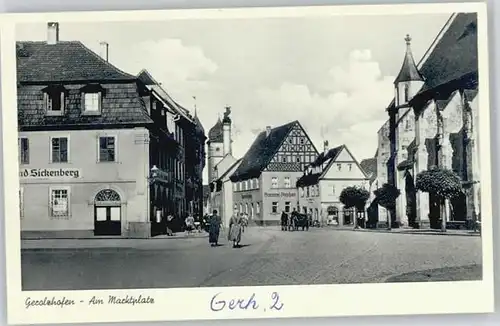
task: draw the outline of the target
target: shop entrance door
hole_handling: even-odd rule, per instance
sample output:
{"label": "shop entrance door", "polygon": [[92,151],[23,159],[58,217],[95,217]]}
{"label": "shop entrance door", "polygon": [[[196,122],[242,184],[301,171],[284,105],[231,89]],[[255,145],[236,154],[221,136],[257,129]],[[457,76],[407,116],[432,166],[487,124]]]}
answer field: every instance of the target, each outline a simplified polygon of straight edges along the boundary
{"label": "shop entrance door", "polygon": [[113,190],[107,189],[99,192],[96,196],[94,206],[94,235],[99,236],[118,236],[122,234],[121,217],[121,209],[120,196]]}

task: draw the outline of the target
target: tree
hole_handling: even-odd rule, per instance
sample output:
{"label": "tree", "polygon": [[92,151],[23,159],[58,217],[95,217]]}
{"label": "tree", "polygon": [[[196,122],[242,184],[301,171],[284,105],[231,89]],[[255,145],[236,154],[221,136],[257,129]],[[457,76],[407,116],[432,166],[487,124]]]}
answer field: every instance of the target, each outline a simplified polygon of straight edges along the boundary
{"label": "tree", "polygon": [[377,197],[373,200],[389,211],[391,217],[391,221],[389,221],[387,226],[389,230],[395,222],[396,215],[395,211],[396,207],[396,200],[400,194],[400,190],[391,184],[385,183],[382,187],[375,190],[373,194]]}
{"label": "tree", "polygon": [[[348,209],[353,207],[359,212],[364,212],[365,207],[366,203],[369,198],[370,194],[366,189],[355,186],[350,186],[343,189],[339,197],[340,202],[344,205],[344,207]],[[357,220],[355,217],[355,224],[357,228]]]}
{"label": "tree", "polygon": [[441,228],[443,232],[446,231],[446,217],[445,219],[446,212],[445,205],[447,200],[458,197],[463,191],[460,177],[454,172],[450,170],[436,167],[423,171],[416,175],[416,189],[436,196],[441,206]]}
{"label": "tree", "polygon": [[399,196],[401,191],[394,186],[386,183],[381,186],[382,187],[375,190],[374,193],[376,197],[375,201],[377,201],[379,205],[389,210],[391,209],[395,209],[396,205],[396,200]]}

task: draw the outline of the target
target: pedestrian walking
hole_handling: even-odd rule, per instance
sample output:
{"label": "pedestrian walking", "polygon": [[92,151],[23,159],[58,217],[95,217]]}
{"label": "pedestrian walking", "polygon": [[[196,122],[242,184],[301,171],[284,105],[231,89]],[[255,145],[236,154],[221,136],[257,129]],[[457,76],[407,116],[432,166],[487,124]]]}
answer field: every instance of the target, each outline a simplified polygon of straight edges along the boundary
{"label": "pedestrian walking", "polygon": [[173,236],[173,230],[172,232],[173,225],[172,227],[174,217],[172,216],[174,215],[170,214],[167,216],[166,223],[166,230],[167,236]]}
{"label": "pedestrian walking", "polygon": [[229,225],[228,240],[233,243],[233,248],[239,247],[241,239],[242,233],[242,224],[243,216],[241,215],[235,214],[230,218]]}
{"label": "pedestrian walking", "polygon": [[187,218],[185,220],[186,233],[189,235],[190,233],[194,231],[195,227],[195,224],[194,226],[195,220],[194,218],[190,213]]}
{"label": "pedestrian walking", "polygon": [[281,230],[284,231],[288,229],[288,215],[284,212],[286,211],[282,211],[281,218]]}
{"label": "pedestrian walking", "polygon": [[218,242],[221,224],[222,224],[221,218],[218,214],[217,210],[213,210],[213,214],[209,218],[209,222],[208,220],[209,226],[209,243],[210,243],[212,247],[218,245]]}
{"label": "pedestrian walking", "polygon": [[248,214],[245,213],[242,218],[242,224],[241,222],[242,229],[242,233],[244,233],[246,228],[248,225],[248,223],[249,219]]}

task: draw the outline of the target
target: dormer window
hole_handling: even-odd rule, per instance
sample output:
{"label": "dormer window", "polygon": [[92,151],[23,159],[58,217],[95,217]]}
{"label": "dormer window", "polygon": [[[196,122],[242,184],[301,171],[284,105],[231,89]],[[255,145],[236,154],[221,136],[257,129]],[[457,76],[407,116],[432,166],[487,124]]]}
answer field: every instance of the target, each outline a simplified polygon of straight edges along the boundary
{"label": "dormer window", "polygon": [[65,99],[66,89],[61,85],[51,85],[42,90],[44,93],[44,104],[46,109],[47,115],[63,115],[65,107]]}
{"label": "dormer window", "polygon": [[96,84],[91,84],[86,86],[81,89],[82,97],[82,113],[86,115],[97,115],[101,114],[102,102],[102,94],[104,93],[104,89],[100,85]]}
{"label": "dormer window", "polygon": [[93,112],[95,113],[100,111],[100,93],[85,93],[84,96],[84,111],[87,112]]}

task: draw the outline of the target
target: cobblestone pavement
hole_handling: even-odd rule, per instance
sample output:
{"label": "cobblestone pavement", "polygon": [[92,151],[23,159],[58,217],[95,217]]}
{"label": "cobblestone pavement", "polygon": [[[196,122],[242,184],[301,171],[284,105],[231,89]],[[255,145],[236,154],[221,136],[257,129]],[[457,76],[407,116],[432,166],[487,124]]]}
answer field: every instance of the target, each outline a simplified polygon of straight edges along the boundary
{"label": "cobblestone pavement", "polygon": [[283,232],[275,228],[252,227],[243,234],[242,248],[233,248],[221,238],[221,246],[214,248],[209,246],[206,238],[136,240],[122,241],[120,246],[110,242],[109,247],[105,246],[106,242],[101,239],[101,247],[88,248],[81,244],[68,249],[58,249],[55,242],[47,246],[55,249],[22,249],[22,281],[24,290],[60,290],[187,287],[212,286],[279,285],[382,282],[391,276],[418,271],[449,267],[481,265],[481,237],[449,237],[445,236],[336,231],[329,229],[313,229],[309,231]]}

